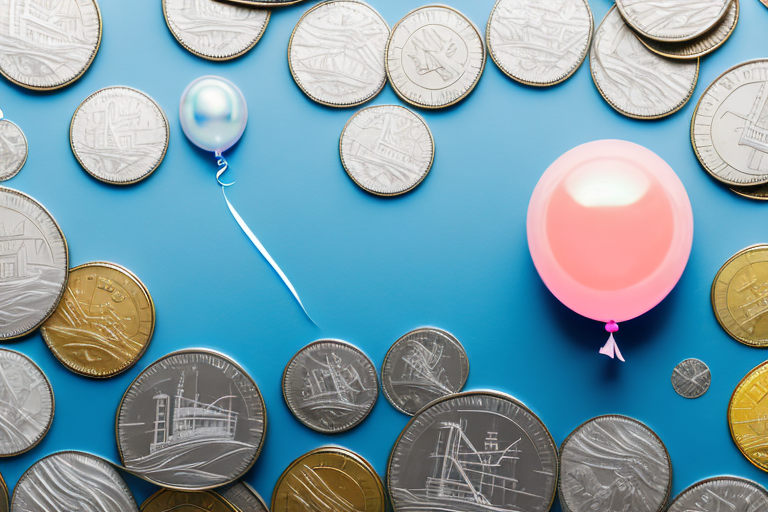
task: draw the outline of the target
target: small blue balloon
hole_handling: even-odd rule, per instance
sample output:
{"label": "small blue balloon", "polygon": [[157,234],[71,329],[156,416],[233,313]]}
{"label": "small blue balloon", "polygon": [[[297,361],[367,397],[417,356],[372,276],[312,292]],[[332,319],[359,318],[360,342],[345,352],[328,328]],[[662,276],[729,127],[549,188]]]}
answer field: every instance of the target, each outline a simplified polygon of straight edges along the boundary
{"label": "small blue balloon", "polygon": [[204,76],[193,81],[182,94],[179,110],[181,125],[185,134],[192,143],[205,150],[219,153],[228,149],[238,142],[246,127],[248,114],[246,101],[242,93],[231,81],[215,76]]}

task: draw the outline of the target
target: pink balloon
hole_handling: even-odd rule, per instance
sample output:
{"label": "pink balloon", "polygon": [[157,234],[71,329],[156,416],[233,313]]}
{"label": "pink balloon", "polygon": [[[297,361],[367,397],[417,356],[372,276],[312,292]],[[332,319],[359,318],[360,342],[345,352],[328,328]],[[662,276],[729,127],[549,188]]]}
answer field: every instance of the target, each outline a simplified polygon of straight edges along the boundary
{"label": "pink balloon", "polygon": [[601,140],[581,145],[565,153],[546,170],[535,188],[528,208],[527,231],[530,252],[536,268],[547,287],[565,306],[586,317],[604,322],[620,322],[632,319],[650,310],[665,298],[678,282],[688,261],[693,241],[693,213],[685,188],[671,167],[655,153],[637,144],[618,140]]}

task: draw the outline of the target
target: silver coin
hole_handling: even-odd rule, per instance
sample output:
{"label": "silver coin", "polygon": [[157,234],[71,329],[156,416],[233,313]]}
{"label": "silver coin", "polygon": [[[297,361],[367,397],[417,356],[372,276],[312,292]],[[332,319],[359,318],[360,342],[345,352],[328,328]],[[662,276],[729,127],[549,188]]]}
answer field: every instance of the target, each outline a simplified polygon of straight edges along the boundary
{"label": "silver coin", "polygon": [[50,428],[53,419],[55,406],[52,387],[44,373],[31,359],[20,353],[5,349],[0,349],[0,457],[14,456],[26,452],[38,444],[45,436]]}
{"label": "silver coin", "polygon": [[216,492],[228,502],[236,508],[238,512],[269,512],[269,509],[261,497],[251,486],[244,482],[238,482],[229,487]]}
{"label": "silver coin", "polygon": [[20,128],[12,122],[0,117],[0,181],[4,181],[12,178],[17,175],[24,165],[27,159],[28,153],[28,146],[26,137]]}
{"label": "silver coin", "polygon": [[288,55],[291,72],[297,84],[311,99],[325,105],[337,107],[346,107],[361,104],[375,97],[383,88],[386,82],[384,59],[386,46],[390,31],[387,22],[368,4],[352,0],[334,0],[317,5],[304,14],[296,26],[289,43]]}
{"label": "silver coin", "polygon": [[676,366],[672,374],[671,381],[674,389],[680,396],[691,399],[703,396],[709,388],[711,383],[711,373],[709,368],[703,361],[692,358],[683,361]]}
{"label": "silver coin", "polygon": [[641,422],[624,416],[610,415],[593,418],[580,426],[566,438],[561,447],[561,458],[559,491],[560,499],[564,512],[585,512],[615,510],[625,510],[635,512],[658,512],[664,509],[671,488],[672,468],[669,455],[663,443],[653,431]]}
{"label": "silver coin", "polygon": [[101,16],[96,0],[59,0],[55,2],[36,0],[0,0],[0,73],[13,82],[27,88],[41,90],[57,89],[75,81],[84,73],[94,59],[100,44],[102,28]]}
{"label": "silver coin", "polygon": [[286,402],[291,411],[298,420],[310,428],[323,433],[339,433],[355,427],[367,417],[376,402],[378,393],[378,380],[375,367],[369,358],[355,346],[340,340],[319,340],[308,345],[299,351],[286,366],[283,377],[283,391]]}
{"label": "silver coin", "polygon": [[23,336],[33,331],[45,321],[57,307],[66,286],[68,271],[68,251],[66,241],[57,223],[44,207],[26,194],[7,188],[0,187],[0,341],[5,341]]}
{"label": "silver coin", "polygon": [[109,87],[98,91],[87,98],[78,108],[72,118],[70,129],[70,141],[73,152],[84,169],[98,180],[112,184],[123,185],[135,183],[149,176],[162,162],[168,146],[170,133],[168,121],[163,111],[157,103],[144,93],[128,87]]}
{"label": "silver coin", "polygon": [[406,108],[395,105],[371,106],[358,112],[349,120],[342,133],[340,140],[340,153],[343,166],[355,183],[368,192],[383,196],[399,195],[409,191],[419,185],[430,171],[434,158],[434,139],[424,119]]}
{"label": "silver coin", "polygon": [[593,79],[600,93],[609,104],[619,112],[630,117],[645,119],[655,119],[674,113],[685,105],[692,95],[697,81],[699,65],[698,61],[677,61],[659,56],[645,47],[634,33],[626,24],[614,6],[607,14],[596,33],[590,53],[590,65]]}
{"label": "silver coin", "polygon": [[387,480],[394,512],[434,511],[489,512],[517,511],[548,512],[554,499],[558,470],[557,448],[549,432],[539,418],[522,404],[508,396],[493,392],[469,392],[440,399],[418,413],[406,426],[395,445],[388,466]]}
{"label": "silver coin", "polygon": [[730,185],[758,185],[768,183],[768,139],[765,135],[768,123],[768,58],[740,64],[728,70],[715,80],[702,95],[692,117],[691,137],[694,150],[702,166],[716,179]]}
{"label": "silver coin", "polygon": [[107,462],[95,456],[81,452],[65,451],[50,455],[35,463],[20,479],[15,489],[11,505],[11,512],[139,512],[138,507],[128,487],[116,470]]}
{"label": "silver coin", "polygon": [[420,328],[406,334],[396,341],[387,353],[382,368],[382,386],[385,396],[394,407],[405,414],[413,415],[433,401],[444,396],[457,393],[462,389],[469,375],[469,361],[464,348],[456,338],[448,332],[434,328]]}
{"label": "silver coin", "polygon": [[592,12],[586,0],[498,0],[490,16],[486,32],[487,44],[490,55],[502,71],[510,77],[525,84],[537,86],[547,86],[559,83],[570,77],[580,67],[588,52],[594,29]]}
{"label": "silver coin", "polygon": [[254,47],[262,36],[268,24],[271,11],[251,8],[208,0],[163,0],[163,9],[168,28],[179,43],[186,49],[197,56],[216,61],[233,59],[244,54]]}
{"label": "silver coin", "polygon": [[724,16],[731,0],[659,0],[651,2],[647,0],[617,0],[616,4],[622,16],[632,28],[641,34],[649,38],[660,41],[685,41],[698,37],[713,28]]}
{"label": "silver coin", "polygon": [[441,108],[457,103],[466,97],[474,88],[480,79],[485,65],[486,55],[483,37],[475,25],[461,13],[451,7],[435,5],[418,8],[405,16],[393,29],[386,50],[387,75],[395,91],[404,101],[423,108]]}
{"label": "silver coin", "polygon": [[253,465],[262,447],[266,425],[265,405],[257,385],[234,361],[218,353],[195,349],[172,353],[153,363],[137,377],[127,390],[119,407],[117,419],[117,440],[122,460],[127,469],[158,485],[177,490],[202,490],[227,484],[237,479]]}
{"label": "silver coin", "polygon": [[306,1],[304,0],[214,0],[216,1],[226,3],[233,3],[245,5],[253,7],[279,7],[297,4]]}
{"label": "silver coin", "polygon": [[768,493],[764,487],[752,481],[736,477],[726,476],[708,479],[698,482],[681,492],[673,501],[666,512],[719,512],[723,511],[768,512]]}

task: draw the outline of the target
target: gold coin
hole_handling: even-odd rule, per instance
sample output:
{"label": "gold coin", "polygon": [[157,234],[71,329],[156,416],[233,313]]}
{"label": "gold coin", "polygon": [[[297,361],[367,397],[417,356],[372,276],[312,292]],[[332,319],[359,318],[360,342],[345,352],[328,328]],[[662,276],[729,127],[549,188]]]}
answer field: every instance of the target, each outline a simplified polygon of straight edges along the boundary
{"label": "gold coin", "polygon": [[9,512],[9,503],[8,490],[6,485],[1,474],[0,477],[0,512]]}
{"label": "gold coin", "polygon": [[272,500],[272,512],[294,512],[308,510],[326,510],[336,512],[384,512],[386,499],[383,486],[380,478],[371,465],[360,456],[346,449],[335,447],[323,447],[310,452],[293,462],[280,477],[275,487]]}
{"label": "gold coin", "polygon": [[140,508],[140,512],[195,512],[199,511],[216,512],[237,512],[226,500],[214,493],[209,491],[199,492],[187,492],[164,489],[157,492],[145,501]]}
{"label": "gold coin", "polygon": [[153,334],[155,319],[154,305],[148,290],[134,274],[121,266],[111,263],[96,262],[78,266],[70,271],[66,291],[57,309],[41,328],[42,335],[52,352],[67,368],[76,373],[90,377],[105,378],[121,373],[135,364],[145,351]]}
{"label": "gold coin", "polygon": [[728,411],[728,421],[732,437],[738,448],[747,459],[760,469],[768,472],[768,400],[765,400],[768,395],[768,361],[751,370],[737,386],[730,401]]}
{"label": "gold coin", "polygon": [[718,272],[712,285],[711,298],[714,311],[718,321],[728,334],[741,343],[757,347],[768,347],[768,245],[763,244],[749,247],[739,252],[727,261]]}
{"label": "gold coin", "polygon": [[768,201],[768,184],[761,184],[763,185],[745,186],[731,186],[730,189],[739,196],[761,201]]}

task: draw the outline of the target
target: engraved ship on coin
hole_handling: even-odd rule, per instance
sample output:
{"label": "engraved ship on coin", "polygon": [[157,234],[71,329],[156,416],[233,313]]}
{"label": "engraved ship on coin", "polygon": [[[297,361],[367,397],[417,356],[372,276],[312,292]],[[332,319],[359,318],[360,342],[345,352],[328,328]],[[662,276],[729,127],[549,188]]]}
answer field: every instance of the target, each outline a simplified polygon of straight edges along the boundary
{"label": "engraved ship on coin", "polygon": [[451,394],[455,391],[448,385],[445,369],[440,363],[446,346],[442,343],[432,341],[431,350],[419,343],[412,343],[409,352],[401,358],[405,366],[399,380],[389,379],[389,383],[397,393],[410,394],[413,387],[424,389],[427,393],[439,395]]}
{"label": "engraved ship on coin", "polygon": [[314,360],[320,367],[312,370],[304,376],[304,386],[301,391],[302,401],[299,409],[308,410],[332,418],[367,408],[367,404],[357,403],[357,397],[362,393],[369,391],[364,385],[358,372],[351,364],[344,366],[341,358],[332,352],[325,354],[325,362]]}
{"label": "engraved ship on coin", "polygon": [[733,278],[733,285],[738,295],[742,302],[738,307],[742,317],[738,319],[739,325],[750,334],[754,333],[756,324],[768,311],[768,283],[764,282],[760,282],[757,272],[753,267],[750,263]]}

